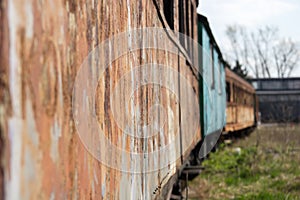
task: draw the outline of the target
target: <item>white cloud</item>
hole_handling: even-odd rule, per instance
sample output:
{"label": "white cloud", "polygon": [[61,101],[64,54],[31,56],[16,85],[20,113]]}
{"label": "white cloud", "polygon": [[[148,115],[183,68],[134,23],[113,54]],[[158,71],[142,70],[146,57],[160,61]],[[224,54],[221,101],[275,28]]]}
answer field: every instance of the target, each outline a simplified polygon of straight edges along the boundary
{"label": "white cloud", "polygon": [[224,21],[224,23],[231,23],[229,24],[235,23],[242,24],[248,26],[253,26],[264,22],[270,19],[270,18],[278,16],[278,15],[292,11],[295,7],[294,3],[290,1],[282,0],[203,0],[200,4],[198,11],[204,14],[214,15],[214,17],[218,20]]}
{"label": "white cloud", "polygon": [[[299,18],[299,11],[300,5],[298,0],[203,0],[199,2],[199,6],[197,10],[198,12],[207,16],[217,40],[220,42],[220,45],[224,44],[225,40],[225,32],[226,26],[234,24],[239,24],[244,26],[250,29],[253,29],[258,26],[269,24],[269,25],[282,26],[282,31],[286,34],[295,30],[294,26],[292,31],[291,25],[295,26],[295,22],[290,19],[296,16],[290,16],[289,19],[282,20],[281,17],[288,18],[284,15],[297,12],[296,17]],[[300,34],[294,33],[293,35],[297,37]]]}
{"label": "white cloud", "polygon": [[[200,13],[208,17],[209,22],[214,35],[222,51],[222,53],[226,55],[226,51],[229,45],[229,42],[225,34],[226,26],[234,24],[239,24],[244,26],[251,31],[255,30],[258,27],[266,25],[273,25],[278,27],[280,32],[280,36],[285,37],[289,37],[296,41],[300,41],[300,26],[297,26],[300,15],[300,0],[200,0],[199,6],[197,10]],[[300,76],[300,65],[293,75]],[[300,48],[300,43],[298,43],[298,47]]]}

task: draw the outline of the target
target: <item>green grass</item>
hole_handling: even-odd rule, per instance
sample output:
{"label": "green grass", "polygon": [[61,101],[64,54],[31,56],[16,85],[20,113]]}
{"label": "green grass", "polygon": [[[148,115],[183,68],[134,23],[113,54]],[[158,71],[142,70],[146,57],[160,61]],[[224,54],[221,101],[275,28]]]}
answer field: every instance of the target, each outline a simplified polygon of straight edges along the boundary
{"label": "green grass", "polygon": [[235,199],[238,200],[251,200],[255,199],[266,200],[276,199],[277,200],[287,200],[294,199],[294,197],[280,193],[276,193],[264,192],[263,191],[257,194],[248,194],[242,195],[239,197]]}
{"label": "green grass", "polygon": [[299,126],[277,126],[267,127],[269,126],[260,127],[248,137],[237,141],[233,145],[227,146],[222,146],[217,152],[210,154],[209,158],[202,163],[205,169],[201,175],[189,183],[190,199],[228,199],[247,200],[254,199],[271,200],[300,199],[300,127]]}

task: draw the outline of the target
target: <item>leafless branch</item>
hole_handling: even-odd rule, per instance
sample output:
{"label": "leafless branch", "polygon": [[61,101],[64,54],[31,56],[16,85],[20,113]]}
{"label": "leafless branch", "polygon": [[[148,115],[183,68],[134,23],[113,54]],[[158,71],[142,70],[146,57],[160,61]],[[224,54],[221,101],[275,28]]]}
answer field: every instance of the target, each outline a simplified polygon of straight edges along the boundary
{"label": "leafless branch", "polygon": [[278,28],[269,26],[267,26],[260,28],[254,32],[249,33],[245,27],[237,25],[227,27],[226,34],[231,45],[232,56],[234,60],[232,62],[238,61],[240,63],[253,73],[256,78],[265,77],[271,78],[275,76],[280,77],[289,77],[297,66],[300,58],[298,49],[295,43],[291,40],[287,40],[279,39],[278,34]]}

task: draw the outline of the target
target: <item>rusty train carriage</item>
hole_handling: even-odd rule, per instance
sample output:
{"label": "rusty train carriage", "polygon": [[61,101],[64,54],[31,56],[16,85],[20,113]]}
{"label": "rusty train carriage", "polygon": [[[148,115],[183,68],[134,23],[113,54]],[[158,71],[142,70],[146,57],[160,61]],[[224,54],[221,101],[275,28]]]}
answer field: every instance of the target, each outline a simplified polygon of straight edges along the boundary
{"label": "rusty train carriage", "polygon": [[[77,2],[67,0],[63,2],[58,1],[48,2],[40,1],[0,0],[0,18],[1,22],[0,41],[0,98],[0,154],[1,158],[0,173],[0,197],[6,199],[156,199],[169,198],[174,184],[185,166],[193,164],[197,156],[201,139],[217,130],[222,130],[224,124],[225,104],[225,76],[222,55],[214,39],[207,20],[203,15],[197,18],[196,9],[198,4],[198,0],[155,0],[135,2],[134,0]],[[97,81],[95,111],[99,124],[105,136],[116,147],[135,152],[155,151],[170,143],[174,151],[159,155],[151,162],[142,160],[140,164],[147,168],[154,168],[173,155],[180,155],[177,160],[158,170],[139,174],[119,170],[98,161],[84,146],[84,142],[76,132],[78,120],[73,120],[72,105],[72,93],[78,71],[88,56],[89,73],[94,74],[98,69],[92,63],[98,63],[98,58],[88,55],[96,49],[101,42],[123,32],[146,27],[166,28],[170,30],[161,35],[166,49],[170,41],[176,48],[176,53],[161,49],[143,49],[133,50],[113,61],[100,80],[93,76],[86,83]],[[125,103],[120,101],[113,105],[109,100],[122,77],[130,71],[133,85],[148,75],[154,77],[162,82],[170,82],[177,96],[163,87],[151,85],[143,86],[136,90],[125,84],[121,86],[122,94],[132,94],[131,109],[140,114],[135,117],[134,126],[151,123],[151,106],[159,101],[162,106],[169,109],[165,116],[167,124],[161,129],[163,133],[148,140],[139,140],[125,134],[115,121],[111,105],[119,113],[123,113]],[[245,81],[226,68],[227,122],[225,132],[241,130],[255,125],[257,117],[257,101],[253,87]],[[170,67],[180,73],[193,89],[189,90],[180,78],[162,70],[132,72],[136,66],[143,66],[149,63],[154,63]],[[183,37],[178,36],[175,32],[181,32],[203,45],[201,50]],[[78,98],[81,105],[88,111],[90,101],[83,92]],[[136,169],[131,157],[122,155],[122,163],[131,169]],[[209,88],[212,98],[208,100],[209,93],[204,87],[203,79],[216,84]],[[122,41],[121,46],[125,46],[138,38],[133,35]],[[202,123],[191,137],[192,128],[190,122],[200,123],[200,117]],[[115,152],[102,148],[108,158],[115,159]],[[99,58],[108,61],[111,55],[109,49]],[[212,63],[208,57],[204,59],[202,50],[212,53]],[[207,106],[210,100],[217,108],[210,112]],[[112,43],[111,49],[121,49],[120,44]],[[181,105],[187,106],[185,111],[190,115],[182,115]],[[200,98],[196,107],[192,101],[193,97]],[[200,78],[197,70],[203,71],[204,78]],[[199,105],[201,117],[192,114],[199,111]],[[163,118],[159,118],[158,123],[164,124]],[[136,136],[139,132],[135,129],[132,134]],[[181,144],[169,142],[175,139]],[[157,43],[158,39],[154,37],[152,42]],[[91,126],[86,122],[86,131]],[[75,105],[75,114],[79,110]],[[149,134],[142,131],[143,136]],[[207,129],[204,125],[211,127]]]}
{"label": "rusty train carriage", "polygon": [[[172,165],[155,173],[139,175],[121,172],[105,166],[88,153],[80,141],[76,132],[71,110],[72,92],[76,75],[82,63],[89,53],[101,42],[115,34],[135,28],[152,27],[164,27],[185,33],[197,41],[197,19],[196,10],[198,2],[194,0],[185,1],[181,0],[167,1],[160,0],[144,1],[125,0],[115,1],[41,1],[1,0],[0,65],[0,110],[1,114],[0,121],[1,147],[0,194],[3,199],[108,199],[144,199],[161,198],[167,195],[170,191],[175,178],[176,171],[187,157],[192,146],[182,152],[182,158],[177,161],[175,169]],[[96,110],[99,118],[105,118],[106,133],[113,143],[120,146],[124,145],[128,147],[129,141],[120,140],[122,133],[113,122],[112,117],[105,100],[110,95],[110,91],[122,75],[130,70],[132,66],[152,62],[156,62],[173,67],[186,77],[193,85],[195,94],[198,94],[198,80],[192,71],[184,55],[179,57],[167,52],[155,50],[140,50],[121,57],[107,72],[104,81],[100,83],[97,89],[97,101]],[[176,115],[173,123],[178,124],[184,130],[188,128],[179,115],[177,103],[166,91],[162,91],[160,101],[165,105],[170,106]],[[142,112],[147,116],[147,108],[154,100],[154,92],[159,88],[143,87],[135,98],[136,102],[143,104],[143,99],[148,98],[148,104],[144,104]],[[190,47],[187,42],[176,38],[181,54]],[[179,81],[173,84],[181,91],[180,98],[189,96],[181,86]],[[195,145],[199,141],[201,136],[199,127],[197,135],[192,144]],[[181,135],[165,135],[165,141],[170,137],[185,137]],[[142,75],[136,75],[137,80]]]}
{"label": "rusty train carriage", "polygon": [[238,131],[247,128],[255,126],[257,117],[256,115],[257,111],[256,106],[257,102],[254,88],[246,81],[241,78],[233,72],[226,67],[226,95],[227,93],[226,121],[225,132],[229,132]]}

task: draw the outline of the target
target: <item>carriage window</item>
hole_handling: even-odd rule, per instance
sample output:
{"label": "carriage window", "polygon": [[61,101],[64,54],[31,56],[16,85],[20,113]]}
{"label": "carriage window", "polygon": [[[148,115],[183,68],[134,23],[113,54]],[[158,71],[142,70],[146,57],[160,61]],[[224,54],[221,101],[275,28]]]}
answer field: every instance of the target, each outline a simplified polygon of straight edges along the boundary
{"label": "carriage window", "polygon": [[258,89],[257,81],[253,81],[252,84],[255,89]]}
{"label": "carriage window", "polygon": [[241,104],[242,100],[242,94],[239,87],[237,86],[234,88],[236,89],[235,92],[235,98],[236,100],[235,101],[237,104]]}
{"label": "carriage window", "polygon": [[189,29],[189,21],[190,23],[189,18],[189,1],[187,0],[188,1],[184,1],[186,2],[185,6],[185,10],[186,22],[185,21],[186,25],[186,35],[189,36],[190,36]]}
{"label": "carriage window", "polygon": [[214,81],[215,83],[214,76],[214,49],[212,43],[210,44],[211,56],[211,88],[214,89],[214,83],[215,85]]}
{"label": "carriage window", "polygon": [[174,29],[174,10],[173,6],[174,4],[174,0],[164,0],[163,3],[163,5],[164,15],[169,26],[173,31]]}
{"label": "carriage window", "polygon": [[236,103],[237,103],[237,93],[238,91],[236,85],[233,84],[233,102]]}
{"label": "carriage window", "polygon": [[217,73],[218,79],[218,90],[219,94],[222,94],[222,79],[221,75],[222,65],[221,61],[219,59],[218,65],[219,63],[219,69]]}
{"label": "carriage window", "polygon": [[[190,30],[189,27],[190,29],[189,24],[190,24],[189,9],[189,2],[188,0],[184,1],[186,2],[185,7],[185,18],[186,22],[185,20],[186,26],[186,34],[189,38],[190,34]],[[189,41],[187,38],[186,45],[186,49],[189,53],[190,49],[189,49],[190,47]]]}
{"label": "carriage window", "polygon": [[[190,11],[191,17],[190,15],[191,19],[191,34],[190,34],[192,39],[194,39],[194,9],[193,4],[190,4],[191,12]],[[192,41],[189,42],[191,42],[190,50],[190,52],[191,50],[190,55],[193,57],[191,58],[193,62],[194,60],[194,45]]]}
{"label": "carriage window", "polygon": [[192,3],[191,5],[191,38],[195,39],[194,38],[194,8]]}
{"label": "carriage window", "polygon": [[[179,0],[178,6],[179,14],[179,32],[184,34],[184,5],[183,0]],[[180,42],[183,47],[184,45],[184,38],[181,34],[179,40],[180,38]]]}
{"label": "carriage window", "polygon": [[230,83],[226,81],[226,98],[227,102],[231,102],[231,97],[230,99],[231,95],[231,92]]}

